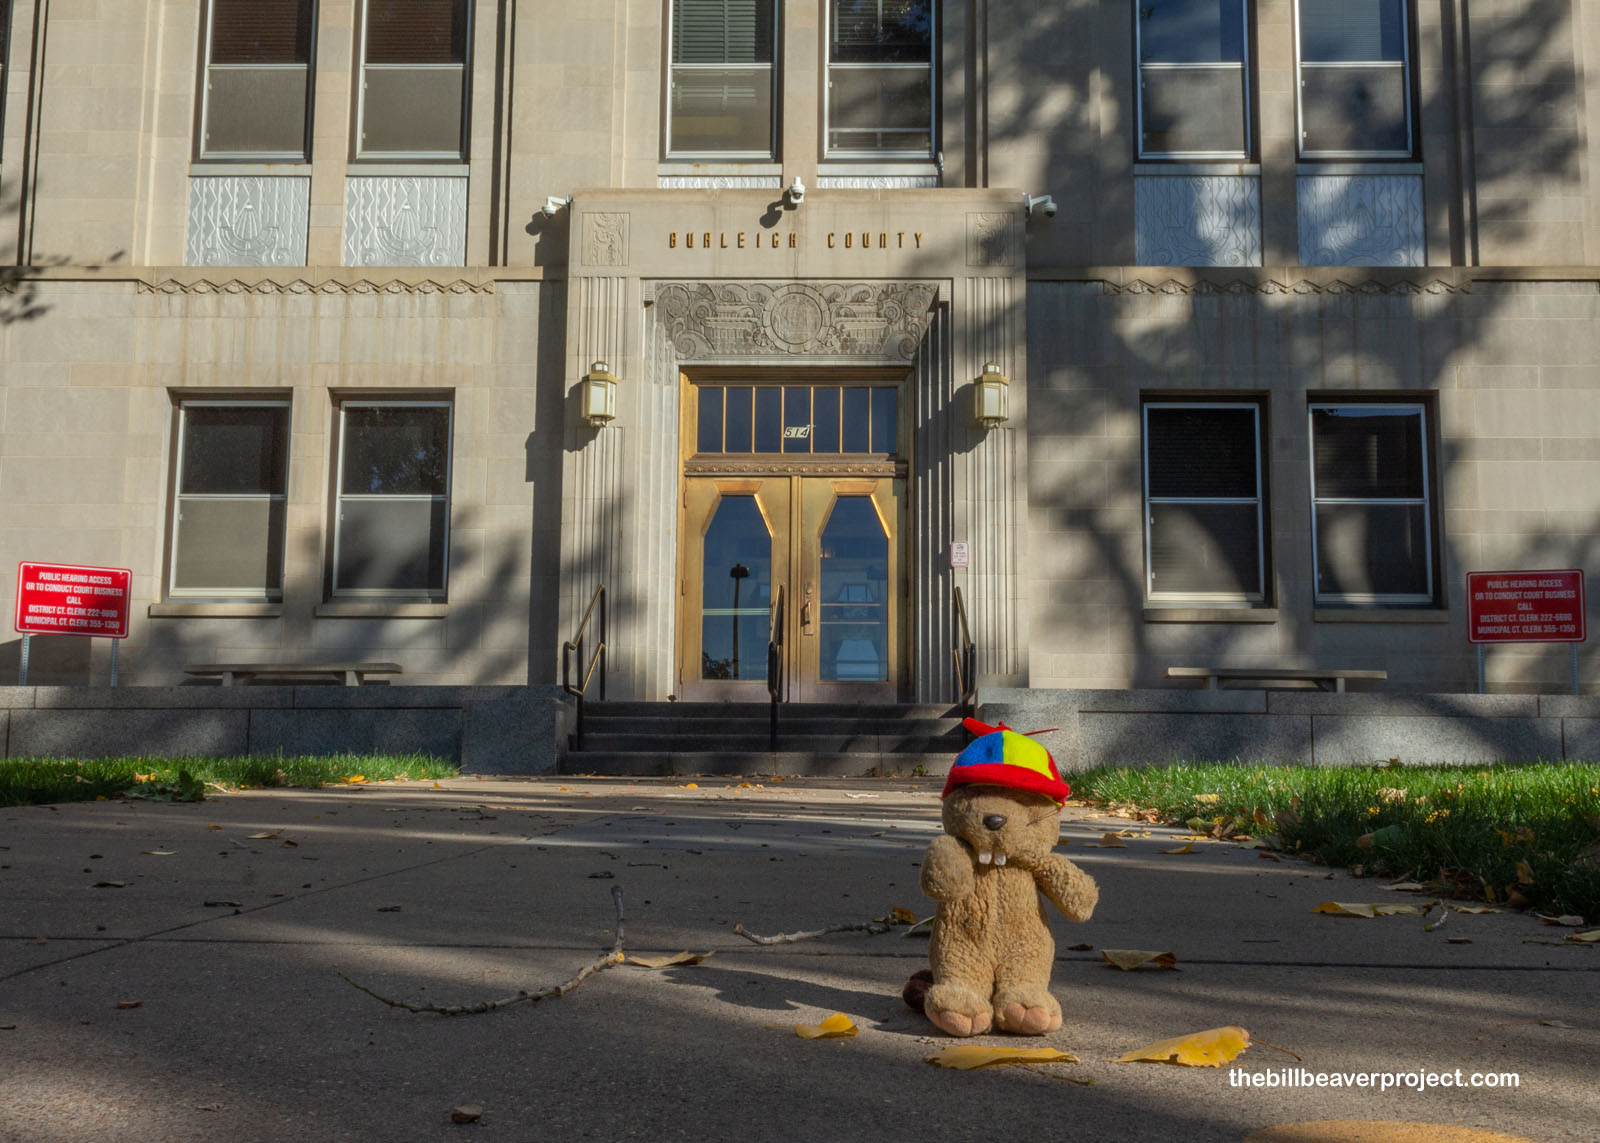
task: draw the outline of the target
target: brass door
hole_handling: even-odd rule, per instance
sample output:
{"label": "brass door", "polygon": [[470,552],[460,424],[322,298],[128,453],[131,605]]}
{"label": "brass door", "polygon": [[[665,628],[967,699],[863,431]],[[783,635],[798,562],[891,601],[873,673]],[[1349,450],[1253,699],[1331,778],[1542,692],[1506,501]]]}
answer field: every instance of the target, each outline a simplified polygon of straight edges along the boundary
{"label": "brass door", "polygon": [[786,600],[784,647],[788,701],[897,701],[902,690],[906,566],[903,551],[904,481],[893,476],[780,475],[730,478],[691,475],[684,483],[678,697],[692,701],[758,701],[766,699],[767,653],[773,602],[781,586]]}

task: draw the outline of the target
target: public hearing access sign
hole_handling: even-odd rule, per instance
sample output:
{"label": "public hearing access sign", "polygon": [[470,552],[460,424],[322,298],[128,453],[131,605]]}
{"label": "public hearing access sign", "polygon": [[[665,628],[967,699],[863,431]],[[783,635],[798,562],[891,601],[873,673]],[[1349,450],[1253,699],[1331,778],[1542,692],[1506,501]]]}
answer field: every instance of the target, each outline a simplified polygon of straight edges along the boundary
{"label": "public hearing access sign", "polygon": [[1583,571],[1578,569],[1476,572],[1467,574],[1469,642],[1477,644],[1554,642],[1577,643],[1586,641],[1585,583]]}
{"label": "public hearing access sign", "polygon": [[24,562],[19,563],[14,630],[24,634],[70,635],[127,638],[129,631],[131,570],[125,569]]}

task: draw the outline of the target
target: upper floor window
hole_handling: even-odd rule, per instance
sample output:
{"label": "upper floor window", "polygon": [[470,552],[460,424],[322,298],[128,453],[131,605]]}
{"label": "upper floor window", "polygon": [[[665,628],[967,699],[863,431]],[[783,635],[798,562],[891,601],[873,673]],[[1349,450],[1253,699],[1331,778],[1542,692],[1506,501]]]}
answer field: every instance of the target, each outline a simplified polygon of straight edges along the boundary
{"label": "upper floor window", "polygon": [[315,0],[213,0],[208,4],[199,152],[200,158],[240,158],[303,161],[308,154],[309,98]]}
{"label": "upper floor window", "polygon": [[826,151],[830,157],[931,157],[934,149],[934,47],[936,40],[932,0],[829,0],[826,118]]}
{"label": "upper floor window", "polygon": [[1145,158],[1243,159],[1250,155],[1250,105],[1246,0],[1143,0],[1135,7],[1138,68],[1138,157]]}
{"label": "upper floor window", "polygon": [[1266,600],[1267,564],[1261,445],[1262,406],[1254,402],[1149,402],[1144,405],[1145,510],[1147,598],[1153,603],[1260,604]]}
{"label": "upper floor window", "polygon": [[1405,0],[1299,0],[1297,7],[1300,150],[1302,157],[1410,157],[1413,149],[1408,21]]}
{"label": "upper floor window", "polygon": [[766,159],[774,155],[775,0],[674,0],[672,7],[671,50],[666,152],[670,155],[715,155],[733,158]]}
{"label": "upper floor window", "polygon": [[273,601],[281,599],[285,535],[285,509],[290,405],[288,401],[204,401],[185,401],[179,406],[176,458],[176,494],[170,531],[169,596],[175,598],[215,598]]}
{"label": "upper floor window", "polygon": [[1315,599],[1318,604],[1371,605],[1429,605],[1435,601],[1433,522],[1426,405],[1421,403],[1351,403],[1310,405],[1313,555],[1315,568]]}
{"label": "upper floor window", "polygon": [[447,574],[452,403],[445,401],[351,401],[340,404],[332,582],[334,595],[396,596],[438,600],[444,597]]}
{"label": "upper floor window", "polygon": [[361,58],[357,156],[363,158],[459,159],[465,156],[468,43],[470,0],[365,0]]}

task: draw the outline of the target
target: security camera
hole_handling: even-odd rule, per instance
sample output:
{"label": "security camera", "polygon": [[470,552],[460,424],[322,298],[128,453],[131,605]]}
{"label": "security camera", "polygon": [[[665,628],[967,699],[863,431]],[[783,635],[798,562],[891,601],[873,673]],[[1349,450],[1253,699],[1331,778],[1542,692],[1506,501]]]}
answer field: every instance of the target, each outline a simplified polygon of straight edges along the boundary
{"label": "security camera", "polygon": [[799,205],[803,200],[807,189],[799,177],[797,176],[786,190],[785,195],[792,204]]}
{"label": "security camera", "polygon": [[1055,218],[1058,208],[1051,195],[1032,196],[1024,194],[1025,215],[1030,218],[1037,212],[1041,213],[1047,218]]}
{"label": "security camera", "polygon": [[571,197],[547,196],[546,202],[541,209],[542,213],[548,217],[553,217],[562,209],[571,205]]}

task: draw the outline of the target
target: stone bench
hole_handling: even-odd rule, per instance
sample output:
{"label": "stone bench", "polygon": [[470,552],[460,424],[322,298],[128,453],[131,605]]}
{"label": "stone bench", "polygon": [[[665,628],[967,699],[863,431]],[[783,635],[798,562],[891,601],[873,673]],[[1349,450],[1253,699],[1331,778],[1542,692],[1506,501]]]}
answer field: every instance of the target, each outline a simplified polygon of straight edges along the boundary
{"label": "stone bench", "polygon": [[277,681],[307,679],[323,679],[353,687],[366,682],[368,675],[402,674],[402,666],[391,662],[324,663],[286,663],[230,664],[192,664],[185,667],[185,674],[200,677],[220,677],[222,686],[244,685],[260,680]]}
{"label": "stone bench", "polygon": [[1350,679],[1382,681],[1387,679],[1387,671],[1380,669],[1187,667],[1168,667],[1165,676],[1174,679],[1205,679],[1207,690],[1225,689],[1220,684],[1227,680],[1262,689],[1331,689],[1339,694],[1345,692],[1346,681]]}

